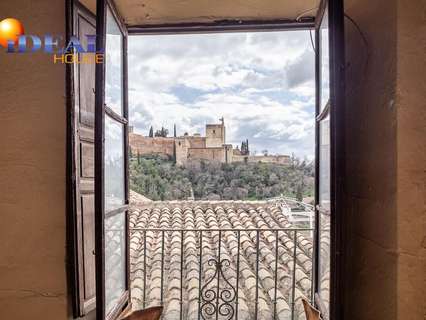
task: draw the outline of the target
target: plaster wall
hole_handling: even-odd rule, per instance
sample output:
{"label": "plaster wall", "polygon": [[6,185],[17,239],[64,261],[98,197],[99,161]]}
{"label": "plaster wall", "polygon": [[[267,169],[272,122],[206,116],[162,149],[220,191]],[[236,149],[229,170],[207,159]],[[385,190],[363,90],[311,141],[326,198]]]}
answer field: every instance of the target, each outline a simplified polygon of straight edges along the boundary
{"label": "plaster wall", "polygon": [[348,212],[348,239],[347,266],[345,272],[347,290],[345,294],[345,319],[393,319],[416,320],[424,319],[426,315],[425,296],[426,271],[425,258],[425,175],[424,171],[425,155],[425,89],[424,80],[425,66],[424,51],[425,1],[391,1],[345,0],[345,11],[359,26],[368,41],[366,45],[352,22],[345,18],[346,72],[346,182],[345,189]]}
{"label": "plaster wall", "polygon": [[[0,69],[2,73],[0,80],[0,212],[1,216],[0,229],[0,319],[67,319],[68,311],[66,277],[66,190],[66,116],[65,93],[65,65],[53,64],[51,55],[42,53],[8,54],[0,47]],[[27,34],[41,35],[48,34],[65,35],[65,1],[49,0],[32,1],[22,0],[0,1],[0,18],[15,17],[23,23]]]}
{"label": "plaster wall", "polygon": [[425,55],[426,43],[426,2],[419,0],[410,1],[398,1],[397,8],[397,18],[398,24],[397,35],[397,57],[396,72],[397,80],[396,101],[397,123],[397,209],[398,213],[397,222],[397,236],[398,240],[396,253],[398,257],[397,276],[398,319],[411,320],[426,319],[426,173],[425,169],[426,157],[426,86],[425,78],[426,70],[426,59]]}

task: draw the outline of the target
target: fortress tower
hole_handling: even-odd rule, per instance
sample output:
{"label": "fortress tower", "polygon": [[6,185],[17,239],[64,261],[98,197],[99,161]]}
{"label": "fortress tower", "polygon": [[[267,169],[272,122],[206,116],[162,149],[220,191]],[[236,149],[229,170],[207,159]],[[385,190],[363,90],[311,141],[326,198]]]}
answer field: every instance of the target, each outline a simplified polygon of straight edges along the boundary
{"label": "fortress tower", "polygon": [[206,127],[206,147],[209,148],[221,148],[225,144],[226,138],[224,120],[223,116],[220,120],[222,122],[219,124],[207,124]]}

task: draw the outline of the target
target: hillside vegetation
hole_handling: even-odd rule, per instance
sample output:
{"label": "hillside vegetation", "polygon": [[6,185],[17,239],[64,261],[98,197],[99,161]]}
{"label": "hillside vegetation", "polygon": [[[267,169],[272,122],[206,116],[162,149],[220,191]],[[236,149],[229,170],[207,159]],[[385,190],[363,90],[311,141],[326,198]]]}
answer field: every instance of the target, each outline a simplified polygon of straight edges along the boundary
{"label": "hillside vegetation", "polygon": [[292,165],[288,166],[266,163],[237,163],[225,164],[206,162],[193,162],[183,167],[177,166],[169,159],[159,156],[133,157],[130,162],[130,188],[135,191],[153,200],[185,200],[193,197],[197,200],[259,200],[284,195],[300,199],[314,194],[314,170],[313,163],[294,159]]}

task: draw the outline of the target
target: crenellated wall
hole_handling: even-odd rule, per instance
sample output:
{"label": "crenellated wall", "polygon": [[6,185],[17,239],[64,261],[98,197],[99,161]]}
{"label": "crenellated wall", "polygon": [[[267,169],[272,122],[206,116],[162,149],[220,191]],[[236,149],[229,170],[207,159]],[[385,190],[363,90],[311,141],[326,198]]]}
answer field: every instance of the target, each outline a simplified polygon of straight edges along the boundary
{"label": "crenellated wall", "polygon": [[175,139],[172,137],[158,137],[152,138],[132,133],[129,133],[129,144],[131,148],[133,155],[138,153],[142,155],[149,154],[157,154],[166,155],[172,157],[174,156],[174,149]]}

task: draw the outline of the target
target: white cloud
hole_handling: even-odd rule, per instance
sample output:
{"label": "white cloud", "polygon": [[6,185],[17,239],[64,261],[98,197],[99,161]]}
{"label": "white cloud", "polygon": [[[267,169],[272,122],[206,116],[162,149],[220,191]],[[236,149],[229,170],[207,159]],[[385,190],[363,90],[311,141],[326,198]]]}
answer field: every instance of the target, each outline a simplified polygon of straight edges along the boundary
{"label": "white cloud", "polygon": [[227,129],[227,143],[240,144],[242,140],[249,139],[252,151],[267,149],[272,153],[281,153],[312,157],[314,149],[314,86],[313,71],[314,55],[310,45],[309,33],[305,31],[286,32],[212,34],[204,35],[130,36],[129,47],[129,84],[130,120],[137,132],[147,134],[151,124],[156,128],[164,126],[172,133],[173,123],[177,124],[178,134],[199,132],[204,134],[204,125],[209,122],[216,122],[224,115]]}

